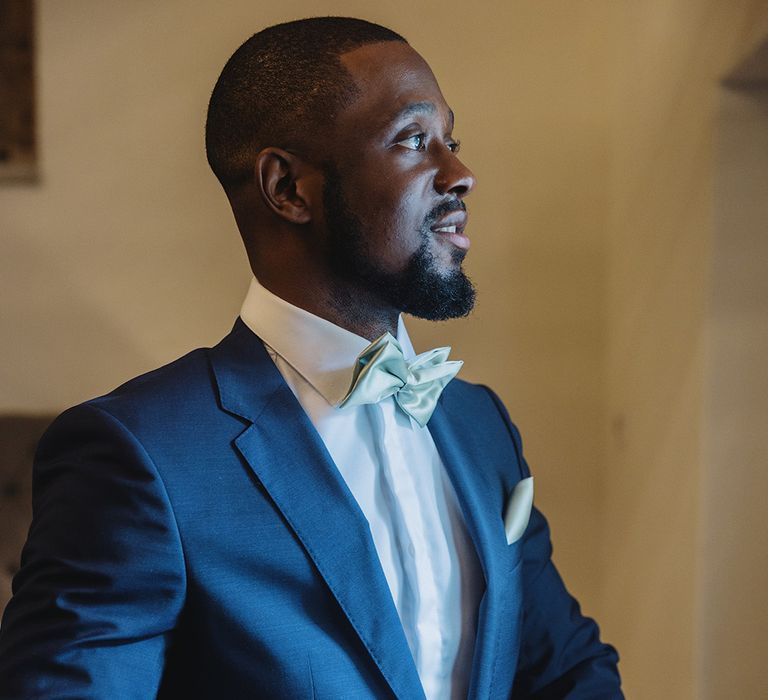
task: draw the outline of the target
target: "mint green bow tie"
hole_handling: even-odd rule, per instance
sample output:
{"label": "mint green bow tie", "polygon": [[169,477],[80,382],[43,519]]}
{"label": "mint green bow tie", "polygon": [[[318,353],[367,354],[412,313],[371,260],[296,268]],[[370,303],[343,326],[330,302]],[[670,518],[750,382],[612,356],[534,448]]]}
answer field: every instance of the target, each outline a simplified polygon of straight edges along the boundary
{"label": "mint green bow tie", "polygon": [[400,344],[388,331],[368,346],[357,358],[350,388],[345,396],[339,403],[339,407],[374,403],[393,395],[398,405],[422,427],[426,425],[434,410],[438,399],[444,388],[463,366],[463,361],[446,361],[451,347],[442,347],[420,354],[410,362],[406,362]]}

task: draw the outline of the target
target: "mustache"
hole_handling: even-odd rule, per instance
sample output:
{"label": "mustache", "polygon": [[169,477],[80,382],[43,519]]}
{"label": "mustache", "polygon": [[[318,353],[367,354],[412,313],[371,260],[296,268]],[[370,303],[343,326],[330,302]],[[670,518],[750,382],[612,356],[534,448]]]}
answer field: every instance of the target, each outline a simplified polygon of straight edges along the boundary
{"label": "mustache", "polygon": [[435,223],[440,218],[445,215],[455,211],[466,211],[466,204],[461,199],[452,199],[441,203],[431,210],[428,214],[425,220],[425,225],[428,227]]}

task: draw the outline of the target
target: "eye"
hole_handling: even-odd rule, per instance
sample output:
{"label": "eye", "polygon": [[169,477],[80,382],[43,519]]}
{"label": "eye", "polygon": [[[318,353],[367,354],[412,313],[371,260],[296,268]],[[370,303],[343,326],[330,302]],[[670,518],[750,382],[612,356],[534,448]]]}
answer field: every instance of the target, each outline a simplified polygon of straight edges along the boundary
{"label": "eye", "polygon": [[426,147],[426,135],[423,133],[418,133],[407,137],[397,142],[397,144],[414,151],[424,151]]}
{"label": "eye", "polygon": [[459,140],[452,140],[447,143],[447,146],[450,151],[455,154],[459,152],[461,144]]}

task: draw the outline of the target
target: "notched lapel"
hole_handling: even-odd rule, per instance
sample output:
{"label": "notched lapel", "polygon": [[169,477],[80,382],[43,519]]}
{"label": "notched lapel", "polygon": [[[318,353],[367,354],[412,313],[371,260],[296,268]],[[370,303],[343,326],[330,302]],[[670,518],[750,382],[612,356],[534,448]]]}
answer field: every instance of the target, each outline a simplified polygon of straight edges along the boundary
{"label": "notched lapel", "polygon": [[258,338],[238,319],[232,334],[210,353],[223,408],[252,422],[235,442],[235,446],[255,474],[313,562],[384,677],[398,698],[423,698],[423,690],[372,539],[367,521],[307,416],[286,384]]}

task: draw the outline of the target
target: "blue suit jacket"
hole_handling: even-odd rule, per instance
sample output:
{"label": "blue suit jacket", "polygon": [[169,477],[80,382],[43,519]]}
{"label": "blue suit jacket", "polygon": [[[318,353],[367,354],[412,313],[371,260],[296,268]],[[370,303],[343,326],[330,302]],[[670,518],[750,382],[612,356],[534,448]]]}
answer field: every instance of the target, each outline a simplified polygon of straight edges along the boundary
{"label": "blue suit jacket", "polygon": [[[420,682],[364,517],[308,419],[256,337],[241,321],[217,347],[197,351],[59,416],[40,443],[34,473],[34,519],[0,632],[0,698],[227,698],[424,698]],[[470,694],[471,698],[620,698],[616,651],[600,642],[595,622],[581,616],[576,602],[568,595],[550,559],[550,539],[545,519],[535,510],[523,540],[507,545],[501,515],[514,485],[528,474],[517,432],[498,399],[490,390],[455,380],[446,389],[428,426],[456,490],[487,583],[479,612]]]}

